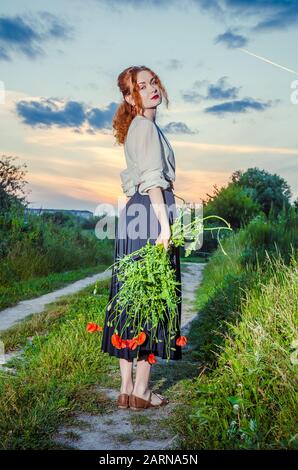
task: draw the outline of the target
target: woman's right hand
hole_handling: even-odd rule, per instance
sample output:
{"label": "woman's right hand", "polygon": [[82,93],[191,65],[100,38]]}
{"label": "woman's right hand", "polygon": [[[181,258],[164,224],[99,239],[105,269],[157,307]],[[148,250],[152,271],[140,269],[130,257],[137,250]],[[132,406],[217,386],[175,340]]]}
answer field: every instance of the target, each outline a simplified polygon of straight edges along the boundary
{"label": "woman's right hand", "polygon": [[161,231],[155,243],[156,245],[159,244],[163,244],[164,247],[166,251],[168,250],[171,234],[170,226],[165,226],[167,227],[161,227]]}

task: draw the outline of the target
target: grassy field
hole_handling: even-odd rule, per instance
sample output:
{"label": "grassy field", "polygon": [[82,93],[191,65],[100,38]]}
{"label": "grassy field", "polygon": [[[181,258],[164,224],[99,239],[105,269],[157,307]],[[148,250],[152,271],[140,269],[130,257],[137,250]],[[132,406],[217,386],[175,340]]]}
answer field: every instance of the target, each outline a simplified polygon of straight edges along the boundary
{"label": "grassy field", "polygon": [[[78,294],[65,297],[47,308],[44,313],[32,316],[31,320],[22,323],[1,334],[0,338],[4,342],[6,353],[17,348],[24,348],[23,355],[10,360],[9,367],[16,367],[17,374],[1,371],[0,388],[0,440],[2,449],[45,449],[58,448],[51,438],[60,423],[71,422],[71,413],[81,411],[104,413],[109,405],[104,396],[94,391],[93,384],[115,385],[116,382],[113,371],[119,367],[117,359],[100,352],[100,333],[92,335],[86,331],[86,326],[89,321],[103,322],[103,310],[108,298],[109,280],[100,282],[100,295],[93,295],[93,286],[85,289]],[[33,342],[28,341],[32,336]]]}
{"label": "grassy field", "polygon": [[225,246],[229,259],[217,250],[204,270],[204,279],[197,293],[198,318],[193,322],[189,338],[193,347],[192,358],[200,364],[200,372],[197,377],[182,380],[176,390],[183,392],[185,406],[178,408],[170,423],[180,436],[180,449],[292,449],[298,447],[297,421],[298,397],[297,391],[298,313],[298,253],[294,252],[289,264],[285,263],[282,257],[269,257],[257,270],[245,269],[240,261],[243,248],[243,232],[226,240]]}
{"label": "grassy field", "polygon": [[82,228],[82,221],[78,221],[73,217],[60,216],[56,215],[46,218],[33,215],[26,218],[22,212],[13,212],[0,216],[0,310],[13,305],[21,300],[33,298],[52,291],[91,274],[104,271],[113,261],[113,253],[114,239],[97,239],[95,232],[95,220],[93,228],[89,230]]}
{"label": "grassy field", "polygon": [[0,309],[12,306],[23,300],[34,298],[53,291],[60,288],[91,275],[96,273],[103,272],[110,264],[105,263],[100,265],[59,273],[55,273],[44,276],[23,281],[16,282],[6,287],[0,286]]}
{"label": "grassy field", "polygon": [[[297,248],[294,242],[291,255],[289,245],[284,245],[280,256],[274,256],[274,245],[283,232],[282,227],[263,225],[267,237],[262,236],[262,222],[257,221],[254,229],[252,225],[224,240],[224,248],[228,256],[217,250],[209,260],[204,270],[204,278],[196,294],[197,318],[192,324],[189,339],[192,349],[186,356],[187,367],[169,369],[170,394],[179,396],[180,403],[167,424],[179,435],[179,449],[293,449],[298,447],[297,438],[297,367],[298,257]],[[0,390],[0,444],[2,449],[39,449],[58,448],[51,438],[60,424],[70,424],[77,412],[105,413],[112,404],[95,389],[97,385],[120,389],[119,359],[100,352],[101,332],[91,335],[86,332],[86,324],[91,320],[103,325],[104,308],[108,299],[109,279],[99,283],[98,295],[93,295],[93,285],[75,295],[65,297],[48,307],[46,311],[12,328],[0,336],[5,345],[5,352],[24,347],[23,357],[11,359],[10,366],[16,368],[17,374],[1,371]],[[257,238],[262,256],[256,257],[254,250],[248,249],[256,243]],[[162,382],[163,370],[159,365]]]}

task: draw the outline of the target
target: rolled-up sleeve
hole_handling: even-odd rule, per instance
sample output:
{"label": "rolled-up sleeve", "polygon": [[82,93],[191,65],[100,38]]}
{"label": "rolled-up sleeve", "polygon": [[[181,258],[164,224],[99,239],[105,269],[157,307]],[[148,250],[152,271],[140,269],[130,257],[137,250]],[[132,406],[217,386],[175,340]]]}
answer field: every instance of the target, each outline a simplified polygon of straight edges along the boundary
{"label": "rolled-up sleeve", "polygon": [[143,195],[148,194],[148,190],[156,187],[160,187],[164,189],[168,188],[170,186],[170,182],[165,179],[164,174],[163,153],[163,149],[158,130],[154,123],[148,119],[140,119],[134,130],[134,152],[139,175],[139,193]]}
{"label": "rolled-up sleeve", "polygon": [[135,184],[132,178],[128,169],[124,169],[120,174],[121,182],[121,186],[123,191],[128,197],[132,196],[135,192]]}

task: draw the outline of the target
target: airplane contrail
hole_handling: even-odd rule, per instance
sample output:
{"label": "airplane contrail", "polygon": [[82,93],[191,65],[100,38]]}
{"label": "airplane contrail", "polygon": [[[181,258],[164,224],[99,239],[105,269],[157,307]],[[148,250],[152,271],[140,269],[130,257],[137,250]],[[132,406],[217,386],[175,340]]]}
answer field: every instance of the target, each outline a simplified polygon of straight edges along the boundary
{"label": "airplane contrail", "polygon": [[295,71],[291,69],[276,63],[264,58],[264,57],[259,56],[253,53],[248,51],[248,50],[241,48],[236,48],[246,53],[266,62],[278,67],[295,74],[298,75],[298,72]]}

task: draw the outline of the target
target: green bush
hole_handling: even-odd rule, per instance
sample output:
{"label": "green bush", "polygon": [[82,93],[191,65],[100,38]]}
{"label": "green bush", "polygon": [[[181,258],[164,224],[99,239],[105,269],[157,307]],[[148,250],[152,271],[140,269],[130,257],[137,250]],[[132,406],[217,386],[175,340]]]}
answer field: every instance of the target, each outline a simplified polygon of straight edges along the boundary
{"label": "green bush", "polygon": [[62,225],[59,217],[57,225],[52,217],[46,218],[30,214],[25,216],[22,210],[17,210],[0,216],[0,285],[7,286],[14,282],[27,280],[46,275],[81,268],[111,263],[113,255],[112,251],[114,240],[98,240],[94,233],[83,233],[80,224],[74,222],[70,223],[68,215],[66,225]]}

